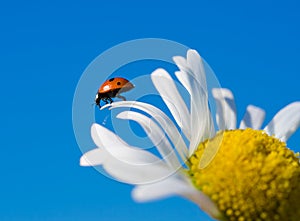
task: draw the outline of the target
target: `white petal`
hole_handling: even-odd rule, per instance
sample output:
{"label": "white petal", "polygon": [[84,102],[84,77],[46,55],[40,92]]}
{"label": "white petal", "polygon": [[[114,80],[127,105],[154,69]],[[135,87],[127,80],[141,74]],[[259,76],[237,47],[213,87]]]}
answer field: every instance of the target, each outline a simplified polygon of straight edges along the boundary
{"label": "white petal", "polygon": [[265,111],[262,109],[258,107],[251,105],[250,104],[247,108],[246,112],[241,122],[239,127],[240,129],[251,128],[256,130],[260,129],[263,122],[265,118]]}
{"label": "white petal", "polygon": [[174,171],[169,169],[163,161],[159,161],[153,164],[137,165],[128,164],[113,157],[111,157],[109,162],[107,161],[103,164],[103,168],[107,171],[107,173],[119,181],[125,182],[131,184],[146,184],[160,181],[161,180],[174,174]]}
{"label": "white petal", "polygon": [[192,77],[194,81],[198,82],[201,88],[207,93],[207,88],[205,71],[202,59],[198,53],[194,50],[188,50],[187,53],[187,59],[184,58],[180,56],[174,56],[173,59],[176,64],[181,71],[186,73],[190,75],[190,77]]}
{"label": "white petal", "polygon": [[104,148],[97,148],[84,154],[81,159],[81,165],[102,165],[109,175],[120,181],[132,184],[142,184],[154,182],[160,180],[173,174],[175,171],[168,168],[165,162],[149,152],[130,146],[123,141],[116,135],[107,129],[94,123],[91,130],[92,133],[92,137],[96,144],[102,144]]}
{"label": "white petal", "polygon": [[202,60],[199,54],[194,50],[189,50],[187,53],[187,61],[182,57],[173,57],[174,61],[180,70],[180,72],[175,72],[178,79],[183,85],[191,95],[191,126],[192,136],[190,142],[189,153],[192,154],[197,147],[199,143],[205,139],[210,137],[213,131],[213,125],[211,116],[210,111],[208,105],[208,96],[207,91],[206,78]]}
{"label": "white petal", "polygon": [[227,89],[223,88],[214,88],[212,91],[213,96],[216,102],[217,108],[216,120],[219,128],[220,130],[231,129],[236,129],[236,108],[233,95],[231,91]]}
{"label": "white petal", "polygon": [[[207,106],[207,95],[201,89],[199,93],[197,89],[198,88],[197,83],[192,75],[187,72],[183,71],[178,71],[174,73],[178,79],[186,89],[190,93],[191,97],[190,101],[191,105],[190,111],[191,113],[190,121],[191,135],[189,147],[189,155],[191,156],[194,152],[200,142],[209,137],[208,127],[207,122],[212,122],[211,118],[210,113]],[[177,60],[180,60],[179,57],[177,57]],[[211,127],[214,124],[209,124]],[[212,127],[210,131],[213,131]],[[176,64],[180,67],[178,63]]]}
{"label": "white petal", "polygon": [[129,145],[118,136],[106,128],[98,124],[93,124],[91,129],[91,133],[93,140],[98,147],[105,148],[107,152],[108,152],[114,157],[119,160],[130,164],[137,165],[151,164],[161,160],[154,155],[149,152]]}
{"label": "white petal", "polygon": [[210,137],[211,137],[213,129],[212,130],[213,125],[210,112],[208,105],[208,99],[206,91],[203,91],[203,88],[199,88],[199,83],[198,85],[195,81],[193,86],[194,90],[194,91],[191,97],[191,123],[192,127],[191,131],[193,131],[192,136],[191,142],[190,143],[190,147],[189,151],[190,155],[196,150],[200,142],[201,142]]}
{"label": "white petal", "polygon": [[194,74],[194,76],[200,84],[203,89],[203,90],[207,92],[206,74],[205,73],[203,62],[201,57],[196,50],[188,50],[187,55],[187,64],[191,69]]}
{"label": "white petal", "polygon": [[279,111],[270,122],[264,129],[269,135],[274,135],[279,139],[283,141],[287,141],[290,136],[299,128],[300,124],[300,102],[295,102],[288,105]]}
{"label": "white petal", "polygon": [[119,181],[131,184],[146,184],[158,181],[172,175],[175,172],[167,168],[166,164],[162,161],[158,161],[152,164],[139,164],[139,165],[127,163],[116,158],[112,155],[104,148],[97,148],[86,153],[81,157],[80,162],[80,166],[95,166],[102,165],[106,172],[112,177]]}
{"label": "white petal", "polygon": [[110,107],[110,104],[106,104],[99,109],[102,110],[106,108]]}
{"label": "white petal", "polygon": [[176,64],[180,70],[186,70],[187,65],[187,61],[184,57],[180,56],[175,56],[174,55],[173,60]]}
{"label": "white petal", "polygon": [[175,75],[177,78],[186,89],[191,96],[192,93],[192,87],[190,83],[189,76],[180,71],[176,71],[175,74]]}
{"label": "white petal", "polygon": [[105,162],[105,155],[107,154],[103,152],[105,152],[104,149],[100,148],[96,148],[90,151],[89,151],[83,155],[80,159],[80,165],[83,166],[94,166],[103,164],[104,160]]}
{"label": "white petal", "polygon": [[201,192],[197,190],[190,184],[186,181],[178,179],[174,177],[170,177],[166,179],[159,182],[147,185],[136,186],[132,192],[132,196],[135,200],[139,202],[143,202],[150,201],[177,195],[182,196],[192,201],[198,205],[201,209],[205,211],[209,214],[214,217],[219,217],[220,213],[216,206],[206,195]]}
{"label": "white petal", "polygon": [[176,170],[182,167],[181,166],[181,165],[177,158],[175,151],[172,147],[165,134],[155,122],[149,118],[144,115],[137,112],[131,111],[125,111],[120,113],[117,117],[123,119],[133,120],[139,123],[143,128],[153,143],[157,148],[162,157],[172,169]]}
{"label": "white petal", "polygon": [[168,118],[166,114],[164,113],[159,109],[152,105],[146,103],[133,101],[122,101],[120,102],[116,102],[112,103],[110,107],[111,109],[120,107],[124,107],[135,108],[137,109],[145,112],[155,119],[161,126],[165,131],[167,135],[170,139],[171,141],[174,145],[180,156],[182,161],[185,162],[187,158],[188,154],[188,150],[184,141],[181,135],[172,121]]}
{"label": "white petal", "polygon": [[179,93],[175,84],[173,80],[169,74],[163,69],[157,69],[151,74],[151,78],[154,85],[160,94],[162,98],[168,107],[178,125],[183,131],[187,138],[190,138],[190,114],[186,105],[184,101]]}

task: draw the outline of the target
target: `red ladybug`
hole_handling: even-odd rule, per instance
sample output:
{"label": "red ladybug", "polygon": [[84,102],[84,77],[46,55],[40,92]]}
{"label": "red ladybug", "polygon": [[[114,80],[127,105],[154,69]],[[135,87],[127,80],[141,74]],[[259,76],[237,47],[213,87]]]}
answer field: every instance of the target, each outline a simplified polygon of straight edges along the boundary
{"label": "red ladybug", "polygon": [[112,98],[117,97],[125,101],[126,99],[125,97],[120,95],[122,93],[130,90],[134,88],[134,85],[126,79],[121,77],[117,77],[113,78],[109,78],[111,79],[105,81],[100,87],[96,95],[95,100],[96,105],[100,108],[101,108],[100,102],[101,100],[105,102],[105,104],[108,104],[108,102],[112,103],[113,102]]}

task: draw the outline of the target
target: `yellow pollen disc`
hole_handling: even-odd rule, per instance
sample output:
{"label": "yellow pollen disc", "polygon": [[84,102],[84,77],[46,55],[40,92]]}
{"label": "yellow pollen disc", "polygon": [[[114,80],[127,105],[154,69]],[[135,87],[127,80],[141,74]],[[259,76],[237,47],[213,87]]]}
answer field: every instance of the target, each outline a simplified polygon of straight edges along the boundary
{"label": "yellow pollen disc", "polygon": [[[300,165],[299,156],[285,146],[287,145],[274,137],[267,135],[264,131],[260,131],[251,129],[244,130],[239,130],[221,131],[215,137],[200,144],[198,148],[190,159],[188,164],[189,168],[188,173],[192,180],[196,188],[208,195],[216,204],[223,215],[225,220],[235,221],[236,220],[255,220],[272,221],[276,220],[293,221],[300,221]],[[203,161],[202,157],[204,152],[209,153],[209,160]],[[212,151],[208,151],[207,148],[212,148]]]}

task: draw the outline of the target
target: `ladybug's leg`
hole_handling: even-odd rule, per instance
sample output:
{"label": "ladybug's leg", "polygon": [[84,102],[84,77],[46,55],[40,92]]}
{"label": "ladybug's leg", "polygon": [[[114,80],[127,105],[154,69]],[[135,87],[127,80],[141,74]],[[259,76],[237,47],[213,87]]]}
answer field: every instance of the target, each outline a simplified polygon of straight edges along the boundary
{"label": "ladybug's leg", "polygon": [[113,101],[109,96],[108,99],[111,104]]}
{"label": "ladybug's leg", "polygon": [[124,101],[126,101],[126,98],[123,96],[119,95],[115,96],[123,100]]}
{"label": "ladybug's leg", "polygon": [[104,104],[108,104],[107,98],[106,98],[101,99],[106,103]]}

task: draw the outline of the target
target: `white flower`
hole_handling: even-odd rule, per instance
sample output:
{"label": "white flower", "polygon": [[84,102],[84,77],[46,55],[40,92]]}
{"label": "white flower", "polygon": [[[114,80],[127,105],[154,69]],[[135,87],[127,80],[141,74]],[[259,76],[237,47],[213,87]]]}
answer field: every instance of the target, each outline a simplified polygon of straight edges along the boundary
{"label": "white flower", "polygon": [[[195,50],[188,50],[186,58],[177,56],[174,60],[179,69],[175,74],[178,79],[190,95],[190,108],[187,107],[176,87],[174,81],[164,69],[158,69],[151,74],[153,83],[172,114],[177,124],[189,142],[188,147],[185,143],[183,138],[175,125],[166,114],[156,107],[142,102],[128,101],[116,102],[108,105],[111,109],[121,107],[129,107],[137,109],[150,115],[155,121],[140,113],[133,111],[124,111],[119,114],[118,118],[136,121],[140,124],[161,154],[160,158],[147,151],[129,145],[118,136],[101,125],[93,124],[91,130],[92,137],[97,147],[83,155],[80,160],[81,166],[92,166],[101,165],[112,176],[118,180],[135,185],[131,196],[137,201],[141,202],[159,199],[175,195],[179,195],[191,200],[213,217],[218,218],[223,217],[218,208],[210,198],[194,187],[186,173],[182,169],[181,162],[186,162],[195,151],[200,143],[215,136],[216,132],[213,122],[213,117],[208,106],[208,96],[205,72],[201,58]],[[295,102],[280,110],[271,121],[263,130],[270,135],[274,135],[284,142],[296,131],[300,124],[300,102]],[[218,130],[237,129],[236,109],[233,95],[229,89],[219,88],[212,91],[217,107],[216,119]],[[250,104],[238,128],[247,128],[260,129],[264,120],[265,112],[261,109]],[[200,162],[202,167],[206,167],[213,158],[213,154],[209,154]],[[164,133],[168,136],[169,140],[165,137]]]}

